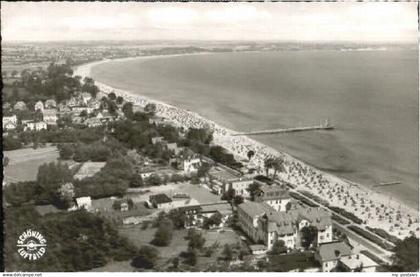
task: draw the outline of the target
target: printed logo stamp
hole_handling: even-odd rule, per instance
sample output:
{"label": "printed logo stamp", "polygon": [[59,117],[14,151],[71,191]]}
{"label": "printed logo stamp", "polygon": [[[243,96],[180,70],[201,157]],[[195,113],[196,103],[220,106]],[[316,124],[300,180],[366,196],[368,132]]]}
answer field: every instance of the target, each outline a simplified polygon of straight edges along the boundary
{"label": "printed logo stamp", "polygon": [[37,231],[35,231],[28,229],[19,236],[17,243],[18,253],[25,259],[32,261],[40,259],[46,252],[47,242],[43,235]]}

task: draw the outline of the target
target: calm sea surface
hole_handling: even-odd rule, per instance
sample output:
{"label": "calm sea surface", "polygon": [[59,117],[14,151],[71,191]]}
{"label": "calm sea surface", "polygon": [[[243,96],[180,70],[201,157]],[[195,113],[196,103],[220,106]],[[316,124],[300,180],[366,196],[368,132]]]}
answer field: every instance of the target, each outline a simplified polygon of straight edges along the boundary
{"label": "calm sea surface", "polygon": [[337,128],[333,131],[318,131],[258,136],[254,138],[279,150],[284,151],[318,168],[370,187],[381,182],[400,181],[400,185],[377,188],[383,192],[398,198],[411,206],[418,207],[418,142],[418,88],[417,51],[363,51],[351,52],[329,51],[296,51],[253,53],[230,53],[175,57],[150,60],[138,60],[106,63],[93,68],[92,74],[95,79],[115,87],[151,97],[198,113],[231,129],[244,131],[318,124],[328,118]]}

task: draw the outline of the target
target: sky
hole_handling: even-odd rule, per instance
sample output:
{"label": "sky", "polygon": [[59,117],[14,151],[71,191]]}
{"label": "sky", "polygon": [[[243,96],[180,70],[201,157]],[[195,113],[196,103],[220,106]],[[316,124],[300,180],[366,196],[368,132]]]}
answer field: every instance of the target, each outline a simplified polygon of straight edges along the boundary
{"label": "sky", "polygon": [[267,2],[253,3],[177,3],[89,2],[74,3],[68,2],[1,2],[1,33],[4,41],[52,41],[81,40],[272,40],[295,41],[344,41],[367,42],[416,42],[418,37],[417,26],[417,2],[359,2],[271,3]]}

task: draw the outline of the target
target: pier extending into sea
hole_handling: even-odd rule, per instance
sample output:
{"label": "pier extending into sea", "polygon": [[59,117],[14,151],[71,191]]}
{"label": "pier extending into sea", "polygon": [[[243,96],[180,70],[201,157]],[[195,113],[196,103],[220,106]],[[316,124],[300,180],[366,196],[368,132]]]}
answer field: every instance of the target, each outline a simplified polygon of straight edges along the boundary
{"label": "pier extending into sea", "polygon": [[313,126],[297,127],[288,128],[272,129],[255,131],[245,132],[240,133],[232,134],[232,136],[238,136],[253,135],[274,134],[280,133],[299,132],[303,131],[322,130],[333,130],[336,126],[332,125],[327,120],[322,124]]}

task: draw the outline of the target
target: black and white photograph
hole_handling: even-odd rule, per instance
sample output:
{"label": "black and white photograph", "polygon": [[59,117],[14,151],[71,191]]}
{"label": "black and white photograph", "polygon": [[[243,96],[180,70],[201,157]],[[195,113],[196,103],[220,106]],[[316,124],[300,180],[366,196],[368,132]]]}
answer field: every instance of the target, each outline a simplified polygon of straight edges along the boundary
{"label": "black and white photograph", "polygon": [[30,276],[92,275],[99,272],[110,272],[123,276],[129,273],[211,272],[221,275],[248,272],[285,274],[334,275],[340,273],[368,275],[377,272],[385,276],[417,276],[419,269],[419,8],[418,1],[262,2],[49,2],[1,2],[1,43],[3,180],[2,191],[3,229],[2,276],[22,277],[21,272],[38,273]]}

